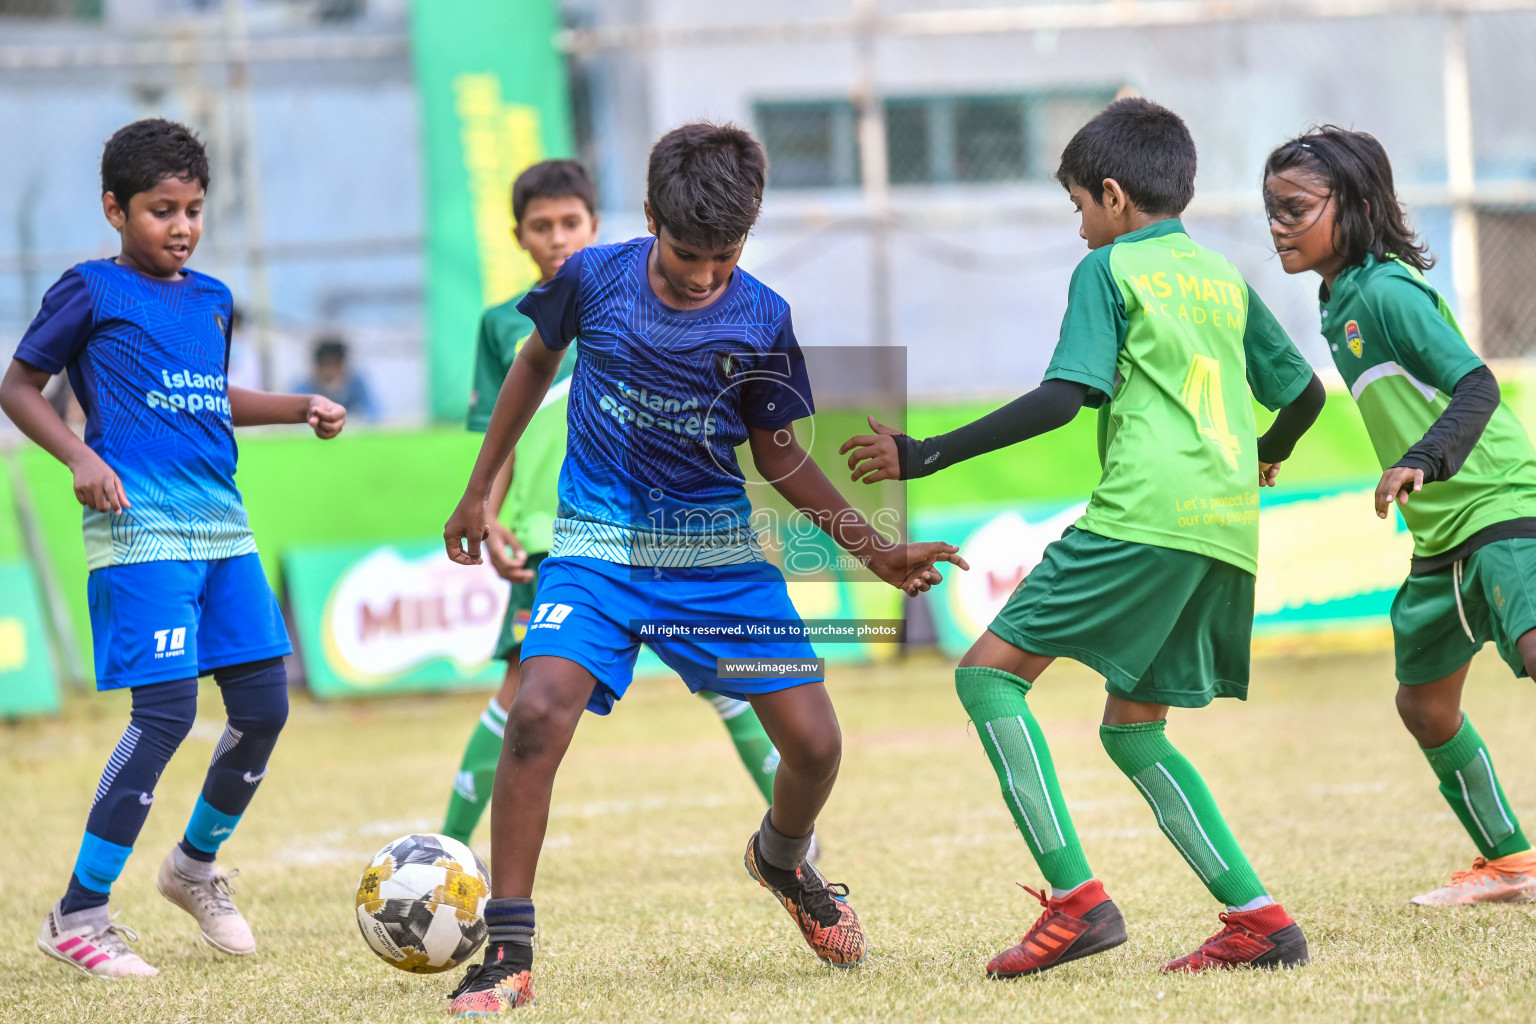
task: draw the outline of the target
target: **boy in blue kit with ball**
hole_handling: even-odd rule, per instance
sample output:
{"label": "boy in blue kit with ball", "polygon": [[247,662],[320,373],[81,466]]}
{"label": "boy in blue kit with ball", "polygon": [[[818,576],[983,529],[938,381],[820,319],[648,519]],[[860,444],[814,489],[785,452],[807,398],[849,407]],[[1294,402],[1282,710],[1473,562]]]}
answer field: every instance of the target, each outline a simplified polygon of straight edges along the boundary
{"label": "boy in blue kit with ball", "polygon": [[[195,720],[199,676],[212,673],[221,690],[228,718],[184,835],[161,864],[157,882],[161,894],[193,916],[205,941],[227,954],[253,953],[255,941],[215,860],[221,845],[233,832],[263,777],[288,709],[283,657],[292,651],[277,602],[264,576],[235,477],[234,426],[306,422],[321,439],[337,436],[345,422],[345,408],[320,396],[270,394],[227,386],[232,298],[223,283],[184,267],[199,242],[209,167],[202,145],[185,126],[154,118],[121,128],[106,144],[101,165],[104,215],[121,236],[120,254],[74,266],[48,291],[0,385],[0,406],[25,434],[70,469],[83,516],[97,689],[132,688],[132,717],[97,786],[77,860],[64,895],[47,914],[37,940],[43,952],[100,979],[157,975],[127,944],[138,936],[109,917],[108,897],[153,803],[156,782]],[[66,371],[88,417],[83,441],[70,431],[40,393],[53,374]]]}
{"label": "boy in blue kit with ball", "polygon": [[[912,594],[940,581],[935,561],[965,564],[949,544],[898,544],[884,539],[845,501],[796,441],[793,423],[812,414],[809,383],[786,301],[736,266],[763,199],[767,158],[755,138],[735,126],[693,123],[664,134],[651,151],[645,209],[651,236],[577,251],[519,306],[537,328],[519,351],[498,397],[469,485],[444,530],[450,558],[474,565],[489,534],[486,504],[491,484],[558,373],[564,348],[581,337],[569,393],[569,436],[550,555],[541,565],[535,605],[522,650],[522,681],[508,717],[492,808],[492,891],[486,961],[471,967],[452,999],[450,1013],[503,1013],[532,1002],[533,882],[547,823],[553,779],[584,710],[607,714],[628,688],[645,624],[722,625],[798,619],[782,575],[762,555],[735,449],[746,444],[763,479],[884,580]],[[755,643],[726,643],[700,633],[646,640],[690,688],[750,701],[780,756],[770,811],[746,847],[746,869],[783,904],[815,953],[828,964],[851,968],[865,956],[865,936],[841,886],[830,885],[807,861],[815,821],[835,782],[842,750],[836,716],[818,672],[801,670],[787,677],[721,678],[716,662],[726,658],[815,660],[804,638]]]}

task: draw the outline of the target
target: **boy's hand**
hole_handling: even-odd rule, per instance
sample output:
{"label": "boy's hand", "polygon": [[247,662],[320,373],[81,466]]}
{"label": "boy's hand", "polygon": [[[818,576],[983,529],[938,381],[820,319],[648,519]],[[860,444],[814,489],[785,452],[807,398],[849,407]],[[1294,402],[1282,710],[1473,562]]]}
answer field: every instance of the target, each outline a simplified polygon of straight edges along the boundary
{"label": "boy's hand", "polygon": [[528,555],[512,531],[498,520],[493,519],[487,523],[488,533],[488,553],[492,564],[499,576],[512,583],[522,583],[531,582],[535,575],[533,570],[525,568]]}
{"label": "boy's hand", "polygon": [[444,536],[448,556],[456,563],[464,565],[481,565],[481,545],[489,536],[485,499],[466,492],[445,525]]}
{"label": "boy's hand", "polygon": [[330,439],[336,437],[343,429],[346,418],[346,410],[343,406],[321,395],[310,395],[306,421],[320,439]]}
{"label": "boy's hand", "polygon": [[965,571],[970,567],[954,545],[941,542],[906,543],[881,550],[869,561],[869,567],[877,576],[911,596],[926,591],[943,580],[943,576],[935,567],[935,563],[942,561],[950,562]]}
{"label": "boy's hand", "polygon": [[1259,469],[1259,487],[1275,487],[1279,471],[1282,464],[1281,462],[1267,463],[1260,461],[1258,465]]}
{"label": "boy's hand", "polygon": [[101,512],[118,514],[131,507],[119,477],[95,452],[89,452],[78,461],[70,466],[73,476],[73,485],[76,498],[83,505]]}
{"label": "boy's hand", "polygon": [[884,480],[899,480],[900,474],[896,438],[901,432],[878,422],[870,414],[867,418],[870,427],[875,433],[871,435],[857,435],[847,440],[839,450],[839,454],[848,454],[848,464],[852,481],[871,484]]}
{"label": "boy's hand", "polygon": [[1376,489],[1374,497],[1375,508],[1379,518],[1386,519],[1394,500],[1405,506],[1409,501],[1411,494],[1422,490],[1424,473],[1421,469],[1406,467],[1394,467],[1385,471]]}

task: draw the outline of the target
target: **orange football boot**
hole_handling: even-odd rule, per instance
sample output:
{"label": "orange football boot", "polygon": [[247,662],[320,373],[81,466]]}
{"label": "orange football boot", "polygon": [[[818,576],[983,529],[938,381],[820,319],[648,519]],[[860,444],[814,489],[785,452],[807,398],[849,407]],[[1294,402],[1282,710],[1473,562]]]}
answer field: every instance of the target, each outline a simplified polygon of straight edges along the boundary
{"label": "orange football boot", "polygon": [[828,883],[810,863],[804,861],[795,872],[795,881],[778,888],[767,881],[758,860],[757,837],[755,832],[744,853],[744,864],[749,875],[770,891],[792,917],[806,942],[823,962],[839,968],[852,968],[862,962],[867,952],[866,938],[856,913],[847,901],[848,888],[844,885]]}
{"label": "orange football boot", "polygon": [[1536,903],[1536,851],[1525,851],[1493,860],[1477,857],[1470,870],[1453,872],[1450,884],[1413,898],[1409,903],[1419,906],[1452,906],[1494,902],[1507,903]]}

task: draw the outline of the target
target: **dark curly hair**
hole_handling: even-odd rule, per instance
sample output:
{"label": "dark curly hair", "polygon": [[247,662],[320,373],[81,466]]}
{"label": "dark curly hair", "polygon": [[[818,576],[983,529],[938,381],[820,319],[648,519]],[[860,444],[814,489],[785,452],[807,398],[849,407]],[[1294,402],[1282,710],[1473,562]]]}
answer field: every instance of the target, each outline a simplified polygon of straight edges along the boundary
{"label": "dark curly hair", "polygon": [[1074,182],[1088,192],[1096,203],[1102,203],[1104,179],[1114,179],[1143,213],[1178,216],[1193,198],[1197,159],[1196,145],[1183,119],[1167,108],[1141,97],[1126,97],[1110,103],[1075,133],[1063,152],[1055,178],[1065,188]]}
{"label": "dark curly hair", "polygon": [[104,147],[101,164],[102,192],[112,193],[125,212],[133,195],[151,190],[163,179],[174,177],[186,182],[197,182],[206,190],[210,182],[209,164],[203,145],[192,130],[181,124],[158,118],[137,121],[123,127],[113,134]]}
{"label": "dark curly hair", "polygon": [[717,124],[701,121],[676,127],[658,139],[650,152],[647,181],[647,198],[654,221],[680,240],[715,247],[731,246],[744,240],[758,217],[765,187],[768,162],[762,146],[749,132],[734,124]]}
{"label": "dark curly hair", "polygon": [[1369,134],[1323,124],[1274,148],[1266,161],[1263,178],[1297,167],[1314,174],[1326,182],[1335,203],[1335,247],[1347,266],[1360,265],[1369,253],[1381,261],[1395,257],[1423,272],[1431,267],[1435,260],[1410,226],[1396,194],[1390,160],[1378,140]]}

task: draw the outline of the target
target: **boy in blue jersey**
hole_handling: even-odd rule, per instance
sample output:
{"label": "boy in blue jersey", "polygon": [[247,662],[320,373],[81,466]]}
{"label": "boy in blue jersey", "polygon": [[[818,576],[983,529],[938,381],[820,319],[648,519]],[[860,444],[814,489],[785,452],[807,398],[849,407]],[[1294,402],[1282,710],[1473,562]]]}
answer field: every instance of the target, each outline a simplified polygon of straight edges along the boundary
{"label": "boy in blue jersey", "polygon": [[[122,127],[107,143],[102,160],[103,211],[122,239],[120,255],[70,268],[48,292],[0,385],[0,407],[26,435],[70,468],[83,515],[97,689],[133,688],[131,720],[102,774],[67,891],[46,916],[37,941],[43,952],[100,979],[158,974],[127,946],[137,935],[108,916],[108,898],[153,802],[155,783],[196,718],[198,676],[211,672],[220,687],[228,719],[182,840],[165,857],[156,880],[162,895],[194,917],[204,940],[227,954],[251,954],[255,940],[214,860],[258,788],[288,710],[283,656],[292,651],[280,611],[263,573],[234,476],[236,460],[233,426],[307,422],[320,438],[336,437],[345,423],[345,408],[320,396],[270,394],[227,386],[232,296],[221,282],[183,267],[199,242],[209,170],[204,148],[188,128],[153,118]],[[65,370],[88,418],[83,442],[68,429],[40,393],[52,375]]]}
{"label": "boy in blue jersey", "polygon": [[[476,565],[488,533],[486,501],[492,482],[556,375],[565,349],[578,334],[581,341],[569,392],[569,438],[552,550],[541,566],[536,606],[522,647],[522,684],[510,710],[493,798],[489,936],[485,963],[473,965],[452,997],[450,1013],[501,1013],[532,1002],[533,885],[555,774],[584,708],[605,715],[628,687],[644,623],[707,621],[728,628],[765,620],[799,621],[781,574],[763,558],[735,449],[746,443],[763,478],[881,578],[913,594],[941,580],[936,561],[965,565],[951,545],[889,543],[852,509],[796,442],[792,422],[813,413],[809,385],[786,301],[737,267],[745,237],[758,217],[767,161],[758,142],[738,127],[695,123],[667,132],[651,150],[645,210],[652,237],[582,249],[519,305],[537,328],[508,372],[465,494],[444,529],[449,556]],[[820,959],[851,968],[865,956],[865,937],[842,887],[829,885],[806,860],[816,818],[836,778],[841,749],[836,716],[818,672],[805,669],[791,677],[720,678],[718,658],[815,659],[805,640],[728,644],[697,634],[646,641],[691,687],[750,701],[780,755],[771,808],[746,848],[747,871],[778,898]]]}

